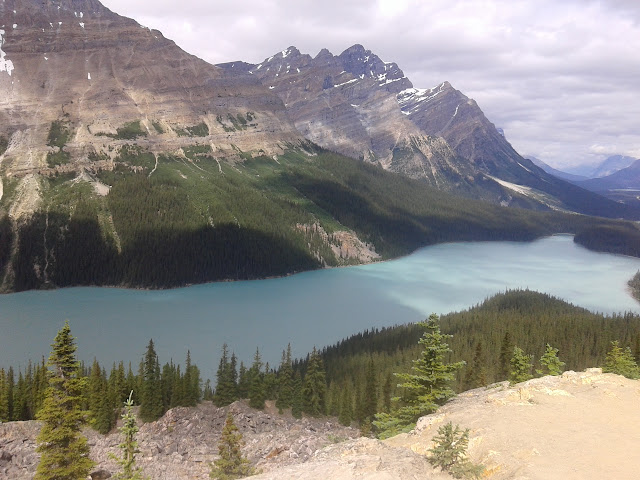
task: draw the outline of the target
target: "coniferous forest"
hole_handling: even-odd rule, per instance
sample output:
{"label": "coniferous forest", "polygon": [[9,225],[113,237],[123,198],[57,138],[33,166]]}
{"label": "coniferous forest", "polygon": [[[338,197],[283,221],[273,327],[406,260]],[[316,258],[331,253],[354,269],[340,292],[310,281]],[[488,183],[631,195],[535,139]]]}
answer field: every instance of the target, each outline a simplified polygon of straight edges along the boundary
{"label": "coniferous forest", "polygon": [[559,232],[576,233],[576,241],[592,249],[640,256],[640,231],[633,223],[557,212],[509,208],[459,197],[428,187],[423,183],[308,145],[313,154],[292,149],[277,159],[245,156],[236,164],[216,161],[208,145],[185,149],[185,157],[156,156],[138,147],[124,144],[117,153],[114,170],[96,172],[92,178],[111,188],[106,196],[97,195],[91,183],[63,173],[41,179],[42,205],[29,219],[17,222],[7,214],[16,194],[16,181],[7,181],[0,203],[0,290],[9,291],[84,285],[116,285],[130,287],[163,288],[210,281],[252,279],[356,262],[355,258],[343,258],[334,252],[335,232],[349,230],[375,249],[382,259],[394,258],[430,244],[451,241],[505,240],[526,241]]}
{"label": "coniferous forest", "polygon": [[[77,374],[84,379],[81,401],[88,423],[99,432],[106,433],[113,429],[124,402],[132,390],[134,403],[140,406],[140,419],[153,422],[169,409],[178,406],[193,406],[204,399],[222,407],[240,399],[246,399],[253,408],[262,409],[270,399],[281,412],[290,411],[294,417],[332,415],[346,425],[359,425],[365,433],[375,433],[374,421],[377,414],[393,411],[395,398],[403,394],[398,374],[409,373],[424,349],[418,342],[425,332],[424,325],[410,324],[362,332],[331,346],[310,352],[305,358],[292,359],[290,346],[284,349],[279,365],[264,364],[257,349],[252,359],[238,359],[229,346],[224,345],[214,379],[202,379],[199,367],[193,364],[187,350],[184,365],[162,361],[151,339],[138,365],[115,363],[105,367],[95,360],[90,364],[79,364]],[[629,314],[603,316],[569,304],[548,295],[524,290],[517,290],[499,294],[468,310],[440,316],[439,326],[449,348],[443,361],[459,365],[450,386],[456,392],[484,386],[513,377],[518,352],[524,360],[524,379],[536,374],[549,373],[550,357],[557,357],[565,370],[582,370],[589,367],[605,365],[614,341],[621,352],[628,352],[636,362],[640,360],[640,316]],[[7,366],[0,368],[0,421],[30,420],[37,417],[44,404],[48,382],[48,367],[43,357],[22,370]]]}

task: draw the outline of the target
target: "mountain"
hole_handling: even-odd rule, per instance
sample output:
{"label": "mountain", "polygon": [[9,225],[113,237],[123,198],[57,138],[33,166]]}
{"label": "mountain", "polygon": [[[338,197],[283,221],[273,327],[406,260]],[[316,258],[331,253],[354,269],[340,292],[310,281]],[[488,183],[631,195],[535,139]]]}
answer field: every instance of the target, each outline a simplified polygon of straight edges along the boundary
{"label": "mountain", "polygon": [[237,154],[237,149],[247,152],[282,153],[285,145],[301,143],[302,138],[288,119],[282,102],[250,75],[229,73],[183,51],[157,31],[147,29],[136,22],[113,13],[96,0],[7,0],[0,3],[0,24],[2,28],[2,62],[0,70],[0,135],[6,148],[1,165],[7,177],[21,179],[19,188],[25,190],[25,201],[14,207],[14,215],[33,210],[42,199],[37,184],[30,175],[53,175],[68,171],[112,169],[117,162],[115,158],[125,143],[134,144],[154,154],[177,151],[181,148],[204,144],[223,155]]}
{"label": "mountain", "polygon": [[582,187],[595,192],[603,192],[608,190],[623,189],[629,189],[640,190],[640,160],[637,160],[629,166],[616,171],[610,175],[584,180],[576,183]]}
{"label": "mountain", "polygon": [[315,57],[301,53],[296,47],[289,47],[256,65],[240,62],[220,64],[227,71],[249,72],[282,99],[295,126],[309,140],[323,147],[423,181],[442,190],[500,204],[539,209],[558,209],[603,216],[636,218],[640,214],[636,210],[585,191],[548,174],[517,153],[498,129],[488,120],[476,102],[454,88],[446,81],[430,89],[416,89],[397,64],[385,62],[361,45],[355,45],[336,56],[324,49]]}
{"label": "mountain", "polygon": [[594,178],[606,177],[629,166],[637,160],[633,157],[618,155],[609,157],[593,169],[589,177]]}
{"label": "mountain", "polygon": [[525,157],[536,165],[548,173],[559,178],[569,181],[580,181],[588,179],[586,176],[573,174],[558,170],[552,167],[541,160],[534,157]]}
{"label": "mountain", "polygon": [[[600,233],[621,228],[632,238],[638,233],[628,224],[543,212],[527,212],[460,198],[449,193],[542,209],[557,208],[615,217],[633,217],[633,210],[552,178],[524,160],[474,156],[470,162],[455,149],[481,149],[482,135],[468,139],[452,125],[439,127],[450,139],[431,134],[417,124],[427,121],[412,109],[408,96],[402,110],[397,96],[413,88],[395,64],[386,64],[357,45],[337,58],[324,50],[314,59],[288,48],[258,68],[239,63],[217,68],[183,51],[159,33],[110,11],[96,0],[6,0],[0,3],[0,182],[0,292],[89,284],[160,288],[210,281],[261,278],[312,269],[392,258],[436,242],[460,240],[527,240],[559,231],[591,231],[591,245],[606,249],[611,235]],[[471,100],[453,116],[467,119],[465,128],[491,130]],[[305,137],[313,135],[313,140],[355,152],[364,146],[362,162],[325,150]],[[532,189],[510,172],[524,173],[543,187]],[[462,94],[442,84],[436,101],[445,93],[458,102]],[[287,73],[300,84],[288,94],[281,77]],[[507,143],[485,149],[512,151]],[[261,78],[256,72],[278,67]],[[419,109],[434,108],[421,100]],[[382,165],[403,175],[383,171]],[[441,108],[457,109],[451,102]]]}

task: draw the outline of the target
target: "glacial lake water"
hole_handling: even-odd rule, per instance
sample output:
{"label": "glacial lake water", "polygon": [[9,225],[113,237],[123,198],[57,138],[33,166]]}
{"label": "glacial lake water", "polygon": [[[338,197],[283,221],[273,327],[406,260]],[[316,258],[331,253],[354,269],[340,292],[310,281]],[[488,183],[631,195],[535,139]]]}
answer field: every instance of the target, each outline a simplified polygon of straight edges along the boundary
{"label": "glacial lake water", "polygon": [[609,313],[631,311],[640,313],[640,305],[630,296],[626,283],[640,268],[640,259],[588,251],[573,242],[572,235],[558,235],[527,243],[503,242],[449,243],[424,248],[404,258],[369,265],[313,271],[276,279],[205,284],[170,290],[150,291],[107,288],[72,288],[48,291],[32,291],[0,296],[0,366],[24,367],[28,359],[38,360],[48,356],[53,338],[67,318],[77,339],[79,357],[89,363],[95,357],[108,368],[116,360],[131,361],[135,370],[150,338],[154,340],[161,363],[171,360],[183,364],[188,349],[205,378],[214,378],[222,344],[226,342],[244,363],[250,363],[257,346],[265,360],[277,365],[282,351],[290,341],[294,356],[301,356],[316,346],[321,347],[368,328],[420,321],[433,312],[444,313],[465,309],[482,302],[487,297],[507,289],[524,288],[548,293],[594,311]]}

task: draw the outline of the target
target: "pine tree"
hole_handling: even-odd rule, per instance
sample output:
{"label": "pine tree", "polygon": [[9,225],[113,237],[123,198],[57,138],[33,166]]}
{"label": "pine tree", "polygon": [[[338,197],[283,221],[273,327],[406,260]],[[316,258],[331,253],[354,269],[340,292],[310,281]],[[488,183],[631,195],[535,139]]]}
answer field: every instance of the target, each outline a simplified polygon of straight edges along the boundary
{"label": "pine tree", "polygon": [[503,338],[501,345],[499,359],[499,365],[498,380],[503,380],[509,378],[510,366],[510,361],[513,351],[513,347],[514,347],[510,332],[507,330]]}
{"label": "pine tree", "polygon": [[264,376],[262,370],[263,363],[260,356],[259,349],[256,349],[253,364],[249,371],[250,384],[249,391],[249,406],[256,409],[264,410],[266,395],[264,381]]}
{"label": "pine tree", "polygon": [[302,382],[299,371],[297,369],[294,374],[292,386],[293,393],[292,397],[291,412],[293,417],[298,419],[302,418],[303,405],[304,403],[303,399],[302,386]]}
{"label": "pine tree", "polygon": [[438,428],[438,433],[433,439],[435,446],[429,450],[430,455],[426,458],[431,465],[449,473],[453,477],[458,479],[463,478],[480,478],[484,470],[483,466],[472,464],[467,457],[467,451],[469,439],[469,429],[461,431],[458,425],[454,427],[450,421],[449,423]]}
{"label": "pine tree", "polygon": [[161,417],[164,411],[161,384],[160,370],[158,357],[155,351],[152,339],[150,339],[142,364],[142,374],[141,397],[140,416],[143,422],[147,422],[154,421]]}
{"label": "pine tree", "polygon": [[533,378],[531,372],[533,365],[531,355],[526,355],[523,350],[516,346],[513,351],[513,355],[510,362],[511,369],[510,371],[509,380],[511,385],[523,382]]}
{"label": "pine tree", "polygon": [[393,375],[390,370],[387,374],[383,387],[382,394],[383,412],[388,414],[391,410],[391,405],[393,382]]}
{"label": "pine tree", "polygon": [[439,320],[438,315],[432,314],[427,321],[418,324],[426,329],[418,344],[424,347],[418,360],[414,360],[412,369],[414,373],[400,373],[395,375],[403,381],[399,386],[403,389],[401,397],[397,399],[399,406],[393,409],[391,413],[381,413],[377,415],[374,424],[378,429],[380,438],[385,438],[410,429],[421,416],[434,412],[437,408],[455,395],[450,383],[455,379],[456,372],[464,366],[464,362],[445,363],[445,357],[451,351],[445,340],[453,336],[440,333]]}
{"label": "pine tree", "polygon": [[605,364],[603,367],[603,372],[608,373],[613,373],[624,376],[631,379],[635,379],[640,378],[640,369],[634,359],[630,348],[623,349],[619,344],[619,341],[611,341],[611,348],[606,357]]}
{"label": "pine tree", "polygon": [[118,444],[123,454],[120,458],[113,457],[122,468],[122,472],[116,473],[114,477],[115,480],[145,480],[148,478],[143,475],[142,468],[136,465],[135,456],[139,453],[137,440],[135,439],[138,429],[135,416],[133,412],[133,391],[131,391],[128,398],[124,403],[124,410],[122,416],[122,425],[119,430],[124,438],[122,443]]}
{"label": "pine tree", "polygon": [[303,399],[303,412],[312,416],[317,417],[325,413],[326,389],[326,379],[322,361],[315,347],[309,359],[306,373],[304,379],[302,391]]}
{"label": "pine tree", "polygon": [[55,337],[48,363],[49,371],[49,383],[43,405],[38,417],[42,422],[42,427],[37,438],[37,450],[41,455],[34,480],[76,480],[86,478],[95,463],[89,458],[89,448],[86,437],[82,435],[81,430],[84,420],[81,404],[85,381],[79,374],[80,365],[75,356],[76,346],[67,321]]}
{"label": "pine tree", "polygon": [[464,389],[473,389],[487,385],[486,364],[486,359],[483,350],[482,341],[477,341],[472,362],[468,369],[464,384]]}
{"label": "pine tree", "polygon": [[235,354],[231,354],[231,359],[229,359],[227,343],[224,343],[222,353],[217,373],[217,382],[213,399],[214,404],[219,407],[226,406],[237,400],[237,380],[236,359]]}
{"label": "pine tree", "polygon": [[353,401],[350,386],[347,384],[343,386],[341,391],[340,402],[339,416],[338,417],[339,423],[345,426],[350,426],[352,422],[353,416]]}
{"label": "pine tree", "polygon": [[9,406],[8,385],[7,376],[3,367],[0,370],[0,423],[8,422],[10,417],[9,416]]}
{"label": "pine tree", "polygon": [[244,444],[241,434],[234,423],[232,414],[229,412],[224,426],[218,448],[220,458],[213,463],[209,478],[221,480],[233,480],[253,475],[256,473],[254,468],[250,464],[249,460],[242,455],[241,449]]}
{"label": "pine tree", "polygon": [[293,372],[291,362],[291,347],[289,343],[286,353],[283,350],[281,363],[278,372],[278,391],[275,405],[278,409],[280,414],[283,410],[291,407],[293,399]]}
{"label": "pine tree", "polygon": [[547,343],[545,348],[545,352],[540,359],[541,368],[535,371],[539,375],[552,375],[556,376],[562,374],[565,363],[560,360],[557,355],[558,353],[558,349],[551,347],[549,343]]}
{"label": "pine tree", "polygon": [[364,410],[363,412],[364,420],[371,422],[373,418],[378,410],[378,385],[375,366],[372,356],[369,361],[365,379],[365,384],[363,404]]}

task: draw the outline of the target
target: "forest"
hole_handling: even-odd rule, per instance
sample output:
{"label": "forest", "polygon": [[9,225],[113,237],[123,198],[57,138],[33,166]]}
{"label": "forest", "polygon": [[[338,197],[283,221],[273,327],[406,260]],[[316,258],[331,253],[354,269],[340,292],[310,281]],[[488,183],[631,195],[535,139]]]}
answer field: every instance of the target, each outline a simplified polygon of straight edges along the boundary
{"label": "forest", "polygon": [[[385,259],[407,254],[422,246],[449,241],[500,240],[527,241],[557,232],[576,233],[575,241],[593,249],[640,256],[640,231],[633,223],[557,212],[508,208],[454,196],[428,187],[420,182],[308,145],[304,151],[292,148],[276,159],[264,156],[253,158],[239,151],[239,162],[221,162],[214,157],[209,145],[197,145],[183,149],[184,156],[155,155],[137,146],[125,144],[118,150],[113,170],[96,170],[93,179],[111,187],[108,196],[97,195],[89,181],[79,181],[74,173],[63,173],[41,178],[42,206],[30,218],[18,221],[7,215],[19,180],[8,179],[0,203],[0,287],[4,292],[81,285],[114,285],[137,288],[164,288],[211,281],[254,279],[355,262],[354,258],[342,258],[332,250],[335,231],[351,230]],[[50,141],[55,144],[64,133],[61,129]]]}
{"label": "forest", "polygon": [[[393,411],[395,398],[404,395],[397,374],[409,373],[424,348],[418,343],[426,331],[423,324],[409,324],[358,333],[334,345],[310,352],[305,358],[292,359],[290,346],[283,350],[280,365],[263,364],[259,350],[245,364],[224,344],[215,379],[203,379],[197,366],[193,364],[187,350],[184,364],[162,363],[151,339],[138,365],[113,363],[108,369],[95,360],[90,364],[81,364],[77,374],[85,380],[82,396],[82,407],[91,426],[104,434],[113,429],[124,401],[132,390],[143,421],[154,421],[171,408],[178,406],[192,406],[201,401],[211,401],[219,407],[244,398],[253,408],[262,409],[270,399],[280,411],[290,411],[294,417],[332,415],[345,425],[359,425],[365,434],[375,433],[375,416]],[[526,373],[531,376],[545,374],[544,359],[554,349],[565,370],[580,370],[605,364],[613,342],[632,356],[636,362],[640,361],[640,316],[632,314],[606,316],[585,310],[548,295],[525,290],[515,290],[496,295],[468,310],[444,315],[439,318],[439,327],[447,339],[448,350],[442,361],[461,365],[454,380],[448,383],[455,393],[509,379],[512,374],[514,356],[519,350],[529,364]],[[36,419],[45,397],[49,369],[43,357],[41,361],[31,363],[23,370],[15,370],[12,366],[0,368],[0,422]]]}

